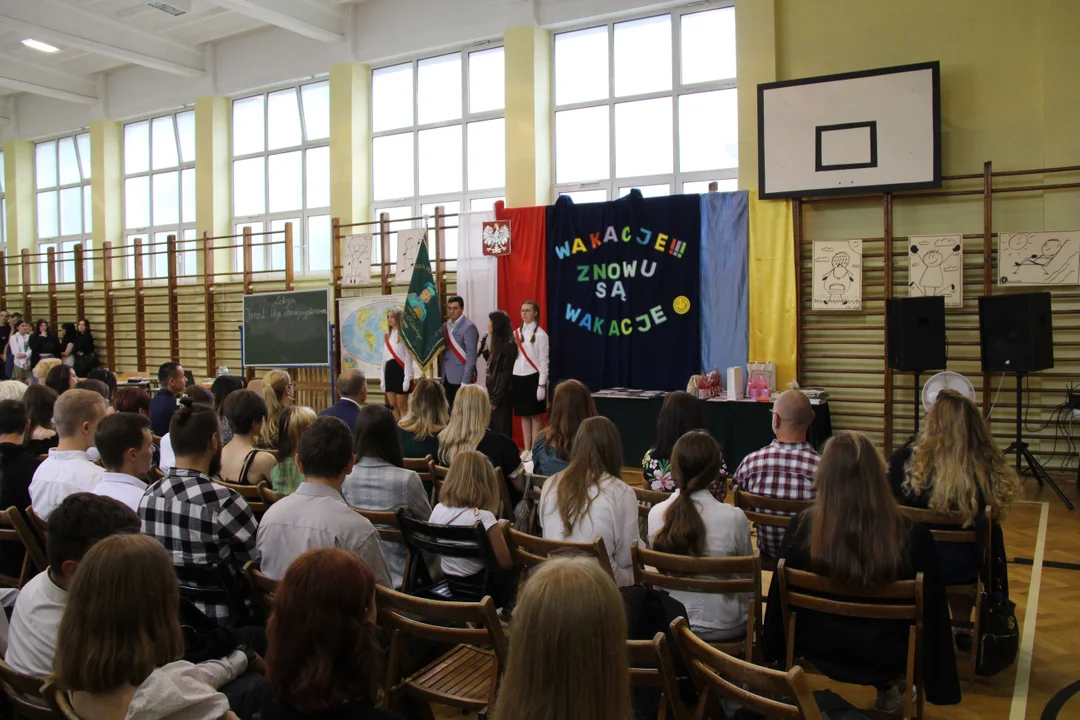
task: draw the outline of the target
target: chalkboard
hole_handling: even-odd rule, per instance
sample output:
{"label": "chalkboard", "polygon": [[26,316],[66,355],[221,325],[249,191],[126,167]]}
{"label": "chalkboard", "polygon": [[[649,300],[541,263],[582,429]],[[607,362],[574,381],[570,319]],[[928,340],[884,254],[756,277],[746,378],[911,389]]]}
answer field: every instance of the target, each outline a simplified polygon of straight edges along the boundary
{"label": "chalkboard", "polygon": [[328,290],[311,290],[307,291],[278,292],[247,295],[243,296],[243,365],[266,367],[330,366],[330,325],[331,320]]}

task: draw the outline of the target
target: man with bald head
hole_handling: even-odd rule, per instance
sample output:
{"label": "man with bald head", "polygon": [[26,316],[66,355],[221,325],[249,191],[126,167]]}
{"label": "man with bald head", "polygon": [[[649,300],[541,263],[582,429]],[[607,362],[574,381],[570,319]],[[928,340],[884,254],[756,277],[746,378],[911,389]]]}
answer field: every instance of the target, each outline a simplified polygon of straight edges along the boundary
{"label": "man with bald head", "polygon": [[367,400],[367,381],[364,373],[356,369],[348,369],[341,373],[337,380],[337,389],[340,398],[338,402],[322,411],[319,415],[335,417],[343,421],[349,428],[351,432],[354,428],[361,407]]}
{"label": "man with bald head", "polygon": [[[747,492],[777,499],[812,500],[815,496],[813,481],[821,457],[806,440],[807,432],[815,417],[809,399],[799,390],[788,390],[780,395],[772,409],[772,427],[776,438],[770,445],[747,456],[742,462],[735,475],[733,485]],[[758,527],[758,547],[763,556],[777,557],[784,532],[783,528]],[[762,511],[767,513],[778,514],[767,510]]]}

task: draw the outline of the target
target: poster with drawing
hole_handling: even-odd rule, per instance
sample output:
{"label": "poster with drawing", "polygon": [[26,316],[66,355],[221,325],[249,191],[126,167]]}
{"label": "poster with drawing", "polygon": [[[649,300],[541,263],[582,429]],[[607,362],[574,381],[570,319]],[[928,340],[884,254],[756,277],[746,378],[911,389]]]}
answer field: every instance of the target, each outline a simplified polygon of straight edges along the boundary
{"label": "poster with drawing", "polygon": [[343,271],[342,282],[343,286],[365,285],[370,283],[371,268],[372,234],[357,234],[344,237],[343,260]]}
{"label": "poster with drawing", "polygon": [[1039,232],[1000,233],[998,263],[999,285],[1080,285],[1080,231],[1048,231]]}
{"label": "poster with drawing", "polygon": [[818,310],[857,311],[861,309],[862,253],[862,240],[837,240],[835,241],[814,241],[813,246],[813,309]]}
{"label": "poster with drawing", "polygon": [[963,275],[962,234],[938,235],[910,236],[909,241],[909,297],[945,297],[945,307],[963,307]]}
{"label": "poster with drawing", "polygon": [[395,280],[395,284],[409,284],[420,245],[426,233],[426,229],[408,229],[397,232],[397,262]]}

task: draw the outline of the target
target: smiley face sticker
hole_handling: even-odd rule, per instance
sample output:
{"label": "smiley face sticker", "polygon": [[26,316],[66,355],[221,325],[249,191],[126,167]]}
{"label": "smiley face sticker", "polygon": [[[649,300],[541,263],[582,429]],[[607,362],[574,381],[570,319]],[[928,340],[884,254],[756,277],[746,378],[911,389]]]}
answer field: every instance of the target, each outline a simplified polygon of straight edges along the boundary
{"label": "smiley face sticker", "polygon": [[675,312],[680,315],[683,315],[689,312],[691,305],[690,300],[686,296],[680,295],[673,301],[673,308]]}

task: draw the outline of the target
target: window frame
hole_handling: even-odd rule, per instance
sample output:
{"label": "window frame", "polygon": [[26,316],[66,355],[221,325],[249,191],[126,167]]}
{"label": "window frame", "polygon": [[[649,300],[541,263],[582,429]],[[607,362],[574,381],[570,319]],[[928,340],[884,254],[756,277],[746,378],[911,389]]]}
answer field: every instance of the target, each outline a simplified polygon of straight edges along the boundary
{"label": "window frame", "polygon": [[[326,83],[329,91],[329,75],[317,75],[301,81],[277,85],[258,92],[244,92],[230,97],[230,204],[231,226],[236,234],[242,234],[242,227],[253,226],[253,232],[263,232],[276,221],[293,221],[293,275],[329,275],[331,270],[309,270],[311,258],[308,230],[311,218],[326,216],[333,225],[330,205],[308,208],[307,203],[308,165],[308,151],[330,147],[330,134],[318,140],[307,140],[308,123],[305,112],[302,87]],[[301,172],[301,207],[295,210],[270,212],[270,156],[300,152]],[[269,150],[269,95],[292,89],[296,94],[300,123],[301,143]],[[264,150],[237,155],[234,150],[233,106],[236,102],[261,96],[263,100],[263,128]],[[233,169],[237,161],[262,158],[264,166],[264,213],[252,215],[237,215],[236,210],[235,176]],[[253,270],[258,271],[284,272],[285,267],[273,267],[274,247],[261,245],[267,236],[256,236],[253,240]],[[233,270],[237,273],[243,272],[243,249],[237,247],[232,254]],[[262,253],[261,266],[255,255]]]}
{"label": "window frame", "polygon": [[[737,180],[739,167],[681,172],[680,167],[680,97],[718,90],[738,89],[738,76],[732,78],[684,84],[682,80],[682,16],[735,7],[734,0],[706,0],[706,2],[669,10],[657,9],[614,17],[604,22],[588,22],[561,27],[550,34],[550,69],[551,139],[552,199],[557,199],[560,195],[588,191],[606,191],[606,200],[614,200],[621,196],[623,190],[644,186],[668,184],[672,194],[682,193],[683,184],[688,182]],[[616,174],[616,105],[664,98],[672,98],[672,173],[619,178]],[[670,89],[623,96],[615,95],[615,26],[624,23],[664,16],[671,17],[672,84]],[[608,113],[608,178],[598,180],[558,183],[556,124],[558,112],[606,106]],[[607,27],[608,93],[606,98],[556,105],[556,40],[559,35],[601,27]]]}
{"label": "window frame", "polygon": [[[372,160],[369,176],[371,219],[375,223],[368,231],[376,235],[379,231],[378,222],[382,212],[408,207],[410,211],[409,217],[419,218],[410,222],[412,227],[434,229],[433,213],[423,213],[424,206],[444,206],[449,203],[458,203],[459,212],[470,212],[472,202],[491,198],[504,199],[506,194],[504,158],[504,182],[502,186],[469,191],[468,182],[468,127],[473,123],[503,119],[505,132],[505,96],[502,108],[475,112],[470,111],[470,58],[472,54],[502,49],[505,57],[505,43],[503,37],[462,46],[447,48],[435,53],[427,52],[383,64],[372,68],[372,101],[369,110],[369,121],[374,128],[374,74],[380,70],[410,64],[412,75],[412,124],[386,130],[372,131],[370,148]],[[419,66],[421,62],[454,54],[461,54],[462,113],[460,118],[419,124]],[[461,191],[426,195],[420,194],[420,132],[444,128],[459,126],[462,134]],[[413,195],[375,200],[375,181],[374,144],[377,138],[399,135],[411,133],[413,146]],[[406,227],[394,227],[406,221],[391,219],[391,264],[396,264],[396,233]],[[382,263],[380,242],[373,242],[372,263]],[[452,252],[453,258],[443,258],[448,261],[456,261],[458,253]],[[458,229],[446,230],[455,237]],[[456,265],[452,264],[447,267],[452,271]]]}
{"label": "window frame", "polygon": [[[79,138],[85,136],[88,149],[91,141],[89,129],[84,128],[76,132],[34,142],[34,190],[35,252],[44,258],[49,249],[53,249],[56,262],[56,284],[74,283],[74,245],[82,244],[85,251],[92,247],[92,214],[87,218],[87,194],[92,194],[92,177],[84,175]],[[62,207],[60,197],[62,190],[80,188],[80,210],[82,233],[62,235]],[[42,239],[38,220],[40,195],[51,192],[56,194],[56,236]],[[38,173],[37,152],[39,145],[54,144],[56,183],[46,188],[38,188]],[[59,143],[68,139],[72,140],[80,181],[73,183],[61,183]],[[49,285],[49,266],[46,259],[41,259],[38,265],[37,285]],[[93,261],[84,255],[84,281],[93,280]],[[87,161],[87,167],[92,168],[92,158]],[[71,253],[71,260],[66,259],[66,253]],[[65,245],[71,246],[69,250],[63,250]]]}

